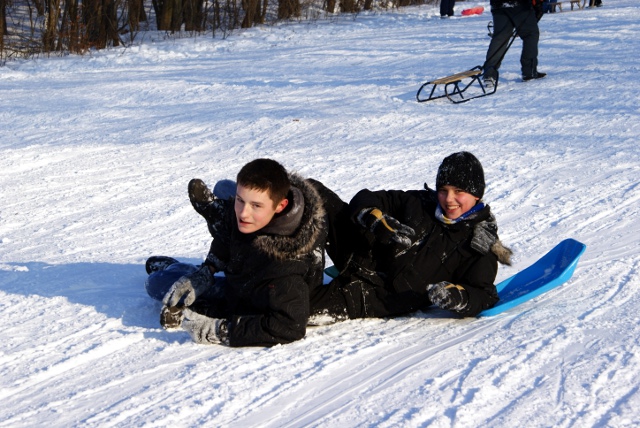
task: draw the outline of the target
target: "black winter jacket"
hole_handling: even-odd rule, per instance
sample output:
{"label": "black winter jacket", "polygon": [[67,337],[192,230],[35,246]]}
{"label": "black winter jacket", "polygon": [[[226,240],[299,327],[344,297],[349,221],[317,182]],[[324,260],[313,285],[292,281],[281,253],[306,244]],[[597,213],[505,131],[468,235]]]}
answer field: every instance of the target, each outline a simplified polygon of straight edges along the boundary
{"label": "black winter jacket", "polygon": [[490,5],[492,10],[503,8],[520,7],[528,9],[532,8],[532,0],[490,0]]}
{"label": "black winter jacket", "polygon": [[[483,310],[492,307],[498,300],[494,281],[497,273],[498,261],[509,265],[511,252],[500,243],[497,234],[497,225],[488,205],[471,219],[449,225],[443,223],[436,218],[437,199],[435,191],[429,189],[418,191],[370,191],[366,189],[359,192],[348,205],[354,220],[364,208],[376,207],[416,231],[412,245],[407,249],[402,249],[395,245],[385,245],[376,243],[373,235],[369,236],[369,254],[364,255],[361,248],[359,261],[367,260],[370,264],[364,268],[374,272],[394,296],[394,310],[397,314],[413,312],[431,305],[427,293],[427,285],[444,281],[462,285],[469,295],[469,305],[460,315],[473,317]],[[369,277],[370,282],[376,279]]]}
{"label": "black winter jacket", "polygon": [[[289,175],[293,187],[289,197],[290,202],[285,211],[276,215],[269,225],[252,234],[242,234],[237,227],[233,199],[225,200],[215,199],[213,204],[203,213],[213,238],[210,250],[205,263],[224,273],[226,278],[223,292],[226,309],[225,314],[217,315],[227,319],[228,339],[230,346],[268,346],[295,341],[304,337],[309,314],[309,290],[323,284],[324,248],[326,237],[326,224],[324,208],[317,192],[307,181],[294,174]],[[292,220],[296,229],[291,231]]]}

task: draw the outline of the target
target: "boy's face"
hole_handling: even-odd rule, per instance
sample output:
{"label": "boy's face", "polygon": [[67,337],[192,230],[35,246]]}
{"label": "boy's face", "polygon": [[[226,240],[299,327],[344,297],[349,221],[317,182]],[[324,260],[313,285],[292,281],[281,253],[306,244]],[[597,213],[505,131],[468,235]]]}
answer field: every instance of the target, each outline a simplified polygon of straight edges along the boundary
{"label": "boy's face", "polygon": [[445,185],[438,189],[437,194],[439,203],[446,217],[452,220],[456,219],[468,211],[475,206],[479,198],[456,187],[449,185]]}
{"label": "boy's face", "polygon": [[287,206],[288,202],[286,198],[276,204],[269,196],[268,192],[255,189],[250,189],[241,185],[237,185],[235,203],[234,207],[239,231],[246,234],[255,232],[266,226],[272,219],[275,214],[280,212]]}

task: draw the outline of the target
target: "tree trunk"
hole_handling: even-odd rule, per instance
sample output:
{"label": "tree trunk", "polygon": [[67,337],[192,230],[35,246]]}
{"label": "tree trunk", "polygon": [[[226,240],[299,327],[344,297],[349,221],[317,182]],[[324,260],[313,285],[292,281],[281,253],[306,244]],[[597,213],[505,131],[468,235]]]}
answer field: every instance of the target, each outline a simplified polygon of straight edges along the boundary
{"label": "tree trunk", "polygon": [[326,5],[326,11],[330,13],[334,13],[335,11],[336,4],[336,0],[327,0]]}
{"label": "tree trunk", "polygon": [[260,23],[263,24],[265,20],[268,6],[268,0],[263,0],[261,13],[260,14]]}
{"label": "tree trunk", "polygon": [[8,33],[8,32],[6,20],[6,0],[0,0],[0,49],[1,51],[4,47],[4,36],[9,34]]}
{"label": "tree trunk", "polygon": [[139,30],[139,25],[141,21],[145,21],[147,20],[143,2],[143,0],[128,0],[128,13],[129,29],[131,32],[135,32]]}
{"label": "tree trunk", "polygon": [[171,31],[173,32],[180,31],[183,21],[183,0],[173,0],[173,7],[171,19]]}
{"label": "tree trunk", "polygon": [[50,52],[54,50],[56,45],[56,41],[58,38],[58,24],[60,13],[60,0],[47,0],[47,14],[45,20],[45,29],[43,33],[43,52]]}
{"label": "tree trunk", "polygon": [[254,24],[256,20],[256,14],[257,6],[259,6],[259,0],[243,0],[241,4],[245,15],[240,28],[251,28]]}
{"label": "tree trunk", "polygon": [[278,6],[278,19],[289,19],[293,17],[299,17],[301,12],[301,7],[299,1],[300,0],[280,0]]}
{"label": "tree trunk", "polygon": [[45,1],[41,0],[34,0],[34,2],[38,16],[44,16],[45,12]]}
{"label": "tree trunk", "polygon": [[359,8],[357,0],[341,0],[340,3],[340,8],[343,13],[355,13],[359,12]]}
{"label": "tree trunk", "polygon": [[117,3],[113,0],[85,0],[83,6],[83,19],[86,29],[88,45],[99,49],[104,49],[110,40],[114,46],[119,46],[119,41],[117,17]]}
{"label": "tree trunk", "polygon": [[202,0],[184,0],[184,13],[185,31],[200,31],[203,29],[204,17],[203,11],[204,1]]}
{"label": "tree trunk", "polygon": [[56,50],[61,51],[65,48],[65,42],[69,51],[79,53],[83,51],[81,44],[81,36],[79,30],[80,28],[78,20],[78,0],[67,0],[64,4],[64,10],[60,25],[60,36],[57,43]]}
{"label": "tree trunk", "polygon": [[118,32],[118,8],[119,2],[116,0],[105,0],[105,17],[104,21],[105,35],[105,39],[107,42],[110,40],[113,46],[120,46],[120,38]]}
{"label": "tree trunk", "polygon": [[158,30],[163,31],[168,31],[172,29],[172,18],[175,6],[175,0],[157,0],[157,8],[156,12],[157,20],[157,24]]}

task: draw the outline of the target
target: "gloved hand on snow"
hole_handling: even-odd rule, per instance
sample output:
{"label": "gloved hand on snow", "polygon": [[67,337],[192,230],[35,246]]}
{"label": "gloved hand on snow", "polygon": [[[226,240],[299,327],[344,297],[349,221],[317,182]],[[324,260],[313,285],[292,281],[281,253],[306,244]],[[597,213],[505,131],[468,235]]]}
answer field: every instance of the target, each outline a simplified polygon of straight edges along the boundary
{"label": "gloved hand on snow", "polygon": [[227,322],[221,319],[211,318],[193,311],[187,308],[183,310],[182,328],[188,332],[195,343],[202,344],[228,344],[227,331]]}
{"label": "gloved hand on snow", "polygon": [[456,312],[461,312],[466,309],[469,299],[467,291],[460,285],[454,284],[444,281],[434,284],[428,284],[427,289],[429,298],[432,303],[440,308]]}
{"label": "gloved hand on snow", "polygon": [[214,284],[214,278],[209,266],[203,264],[198,270],[193,273],[183,276],[176,281],[165,295],[163,299],[164,306],[172,307],[176,307],[182,302],[182,306],[190,306],[196,299],[199,296]]}
{"label": "gloved hand on snow", "polygon": [[403,224],[396,219],[384,213],[379,209],[375,208],[366,208],[359,213],[358,220],[361,225],[373,233],[379,243],[386,244],[394,242],[406,247],[410,246],[412,242],[411,237],[415,235],[414,229],[408,226]]}
{"label": "gloved hand on snow", "polygon": [[183,317],[183,307],[170,307],[164,306],[161,312],[160,317],[160,323],[162,327],[166,330],[171,330],[179,328],[181,324]]}

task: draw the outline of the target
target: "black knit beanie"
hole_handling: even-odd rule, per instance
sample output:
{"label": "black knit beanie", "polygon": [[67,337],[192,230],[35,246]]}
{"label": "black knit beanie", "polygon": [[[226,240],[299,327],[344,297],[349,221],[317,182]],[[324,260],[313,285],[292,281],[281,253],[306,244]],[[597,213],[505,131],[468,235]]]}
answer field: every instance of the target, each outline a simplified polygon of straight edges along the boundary
{"label": "black knit beanie", "polygon": [[446,185],[454,186],[479,198],[483,197],[485,186],[484,174],[482,166],[478,159],[472,154],[468,152],[459,152],[447,156],[442,162],[438,170],[436,181],[436,190]]}

